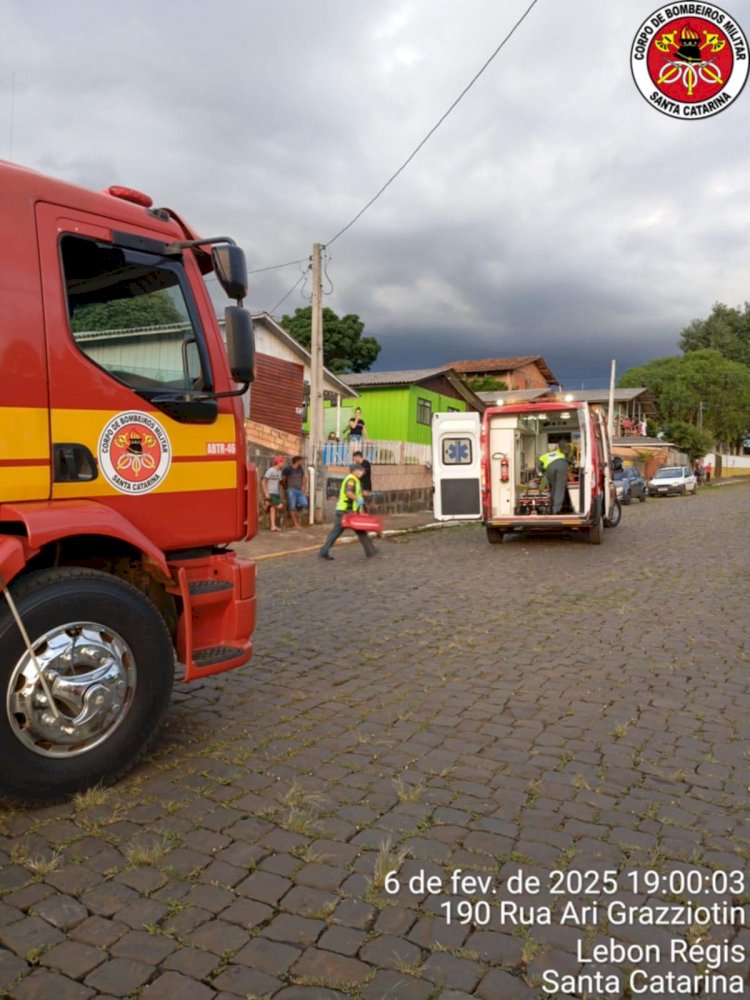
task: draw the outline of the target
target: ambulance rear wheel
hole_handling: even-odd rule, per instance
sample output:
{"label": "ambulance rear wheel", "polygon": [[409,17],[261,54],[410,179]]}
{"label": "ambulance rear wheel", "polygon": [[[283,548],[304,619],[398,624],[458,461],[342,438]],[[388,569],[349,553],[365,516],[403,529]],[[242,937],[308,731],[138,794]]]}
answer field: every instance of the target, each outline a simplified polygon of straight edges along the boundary
{"label": "ambulance rear wheel", "polygon": [[613,528],[618,526],[621,520],[622,512],[620,501],[616,499],[612,505],[608,516],[604,521],[604,526]]}
{"label": "ambulance rear wheel", "polygon": [[10,588],[30,643],[28,647],[4,597],[0,596],[0,758],[0,794],[20,803],[37,803],[57,801],[99,783],[111,783],[129,769],[153,741],[168,704],[174,675],[174,650],[163,619],[150,600],[130,584],[108,574],[84,568],[74,567],[34,572]]}
{"label": "ambulance rear wheel", "polygon": [[502,544],[505,533],[505,530],[492,526],[487,526],[486,530],[487,536],[487,541],[491,544]]}
{"label": "ambulance rear wheel", "polygon": [[587,529],[586,530],[586,539],[589,544],[602,544],[603,538],[603,522],[601,517],[599,517],[596,523]]}

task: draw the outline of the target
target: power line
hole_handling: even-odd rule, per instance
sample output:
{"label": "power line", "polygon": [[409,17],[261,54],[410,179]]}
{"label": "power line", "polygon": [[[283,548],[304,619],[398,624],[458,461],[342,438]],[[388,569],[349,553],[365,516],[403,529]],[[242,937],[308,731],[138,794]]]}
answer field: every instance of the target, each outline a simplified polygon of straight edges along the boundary
{"label": "power line", "polygon": [[273,315],[279,307],[295,290],[305,279],[311,268],[310,264],[303,272],[295,283],[279,301],[269,312],[269,315]]}
{"label": "power line", "polygon": [[455,108],[489,66],[524,21],[539,0],[533,0],[527,8],[483,65],[446,111],[429,131],[404,162],[377,192],[352,219],[325,244],[328,248],[342,235],[355,224],[358,220],[379,198],[393,182],[400,175]]}
{"label": "power line", "polygon": [[269,266],[253,269],[248,271],[248,274],[255,274],[273,270],[280,269],[290,266],[307,262],[310,258],[308,257],[290,261],[285,263]]}
{"label": "power line", "polygon": [[[405,169],[474,85],[515,33],[539,0],[533,0],[483,65],[436,123],[428,132],[403,163],[378,191],[350,221],[343,227],[323,246],[328,247],[353,226],[362,216],[380,197]],[[291,262],[256,269],[247,273],[251,274],[278,269],[304,262],[310,258],[302,258]],[[294,290],[296,284],[287,294]]]}

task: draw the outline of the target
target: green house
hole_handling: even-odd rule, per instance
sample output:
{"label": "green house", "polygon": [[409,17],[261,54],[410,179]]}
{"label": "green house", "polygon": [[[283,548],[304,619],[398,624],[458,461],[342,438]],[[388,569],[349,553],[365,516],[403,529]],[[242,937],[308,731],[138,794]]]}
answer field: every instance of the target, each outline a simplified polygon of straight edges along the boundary
{"label": "green house", "polygon": [[430,369],[390,372],[370,372],[341,375],[341,380],[358,392],[360,398],[343,400],[340,412],[333,408],[326,411],[326,433],[344,431],[355,407],[360,407],[365,423],[367,438],[371,440],[401,441],[419,444],[430,444],[432,440],[432,414],[438,412],[474,410],[481,413],[486,406],[451,367]]}

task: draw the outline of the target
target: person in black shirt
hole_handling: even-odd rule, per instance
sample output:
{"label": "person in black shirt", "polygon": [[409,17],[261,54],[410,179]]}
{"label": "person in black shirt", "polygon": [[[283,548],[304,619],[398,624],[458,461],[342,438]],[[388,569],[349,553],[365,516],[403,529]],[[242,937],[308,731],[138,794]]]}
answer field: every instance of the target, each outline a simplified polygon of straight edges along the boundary
{"label": "person in black shirt", "polygon": [[360,485],[367,504],[369,505],[372,492],[371,463],[363,455],[362,451],[356,451],[352,453],[352,461],[363,468],[364,471],[360,479]]}
{"label": "person in black shirt", "polygon": [[301,526],[299,520],[298,511],[306,512],[309,508],[306,490],[307,477],[303,465],[303,456],[296,455],[291,458],[290,464],[282,470],[282,482],[285,488],[287,500],[287,508],[294,528],[299,530]]}
{"label": "person in black shirt", "polygon": [[348,421],[347,432],[347,436],[350,443],[355,444],[361,444],[365,438],[365,423],[362,415],[361,408],[355,408],[353,417]]}

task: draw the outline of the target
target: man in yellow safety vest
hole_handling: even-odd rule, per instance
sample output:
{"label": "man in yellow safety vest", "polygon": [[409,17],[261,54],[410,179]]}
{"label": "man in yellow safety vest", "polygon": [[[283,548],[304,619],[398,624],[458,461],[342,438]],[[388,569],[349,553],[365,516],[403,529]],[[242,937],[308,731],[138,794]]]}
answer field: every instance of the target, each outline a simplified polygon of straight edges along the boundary
{"label": "man in yellow safety vest", "polygon": [[[342,518],[347,513],[363,510],[365,503],[360,483],[360,479],[365,470],[362,465],[353,462],[349,467],[349,472],[342,482],[337,503],[333,527],[319,553],[319,557],[331,561],[330,549],[345,529],[342,525]],[[377,554],[377,550],[370,539],[366,531],[354,531],[358,538],[368,558]]]}
{"label": "man in yellow safety vest", "polygon": [[552,514],[560,514],[564,500],[568,474],[568,463],[565,455],[558,445],[550,442],[548,451],[539,457],[538,464],[541,471],[547,480],[551,492],[552,508]]}

